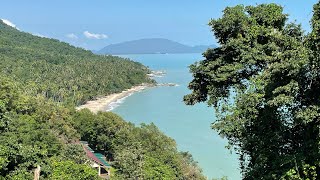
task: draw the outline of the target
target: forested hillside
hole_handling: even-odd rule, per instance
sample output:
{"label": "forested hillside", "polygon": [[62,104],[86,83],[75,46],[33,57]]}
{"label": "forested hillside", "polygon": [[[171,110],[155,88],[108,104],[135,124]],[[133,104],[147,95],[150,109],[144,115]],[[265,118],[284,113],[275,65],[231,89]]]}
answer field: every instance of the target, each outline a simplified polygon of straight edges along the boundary
{"label": "forested hillside", "polygon": [[104,95],[121,91],[135,85],[152,81],[147,77],[148,69],[139,63],[112,56],[103,56],[95,55],[89,51],[71,46],[68,44],[52,39],[38,37],[27,33],[21,32],[16,29],[6,25],[0,20],[0,73],[6,76],[12,77],[16,81],[22,83],[31,94],[42,94],[48,98],[52,98],[54,101],[78,105],[98,95]]}
{"label": "forested hillside", "polygon": [[19,31],[0,22],[0,175],[0,179],[17,180],[33,179],[34,170],[37,166],[41,167],[40,179],[87,180],[99,179],[96,170],[92,169],[79,140],[88,141],[92,148],[106,155],[113,168],[111,179],[204,179],[200,169],[189,153],[178,151],[174,140],[166,136],[153,124],[149,125],[143,124],[139,127],[125,121],[121,117],[109,112],[94,114],[87,110],[75,111],[74,106],[96,96],[119,91],[144,82],[153,82],[145,75],[150,71],[141,64],[111,56],[98,56],[86,51],[55,40],[37,37]]}
{"label": "forested hillside", "polygon": [[72,179],[76,180],[99,179],[96,171],[89,166],[89,162],[80,144],[78,143],[80,139],[88,141],[91,147],[100,152],[107,155],[108,160],[111,160],[111,164],[114,169],[111,179],[204,179],[200,170],[190,154],[178,151],[174,140],[166,136],[153,124],[149,125],[144,124],[140,127],[136,127],[132,124],[125,121],[120,117],[110,112],[101,112],[97,114],[93,114],[88,110],[84,110],[77,112],[62,106],[41,96],[29,96],[24,93],[24,88],[6,78],[0,77],[0,179],[17,179],[21,180],[32,179],[33,175],[33,170],[38,164],[41,168],[41,179]]}

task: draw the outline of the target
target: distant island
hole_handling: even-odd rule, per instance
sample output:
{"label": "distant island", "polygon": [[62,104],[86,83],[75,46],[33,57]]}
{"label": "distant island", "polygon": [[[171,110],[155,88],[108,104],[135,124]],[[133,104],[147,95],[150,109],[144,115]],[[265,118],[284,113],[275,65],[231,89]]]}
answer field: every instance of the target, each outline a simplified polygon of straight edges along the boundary
{"label": "distant island", "polygon": [[171,40],[160,38],[152,38],[148,39],[143,39],[130,41],[114,44],[109,45],[98,51],[94,53],[101,54],[109,54],[113,55],[124,54],[162,54],[171,53],[169,54],[178,53],[201,53],[205,51],[206,49],[216,47],[215,45],[205,46],[207,45],[191,46],[185,45]]}

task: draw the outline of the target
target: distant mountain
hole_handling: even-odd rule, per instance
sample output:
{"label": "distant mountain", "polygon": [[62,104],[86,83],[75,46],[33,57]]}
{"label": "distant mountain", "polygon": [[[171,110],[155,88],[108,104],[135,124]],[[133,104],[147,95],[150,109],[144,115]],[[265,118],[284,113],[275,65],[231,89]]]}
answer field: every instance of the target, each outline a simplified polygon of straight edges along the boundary
{"label": "distant mountain", "polygon": [[[57,40],[36,36],[20,31],[9,23],[0,19],[0,77],[11,77],[15,81],[31,89],[25,90],[32,94],[38,93],[48,98],[58,102],[73,105],[79,105],[98,96],[102,96],[116,92],[120,92],[133,86],[152,81],[148,77],[149,70],[141,64],[123,59],[119,57],[95,55],[90,51],[75,47],[63,42]],[[2,104],[1,97],[3,92],[1,91],[2,83],[0,78],[0,125],[1,123]]]}
{"label": "distant mountain", "polygon": [[217,47],[215,45],[207,46],[202,45],[198,46],[189,46],[173,41],[167,39],[157,38],[153,38],[149,39],[143,39],[124,42],[116,44],[112,44],[105,47],[96,53],[101,54],[152,54],[173,53],[199,53],[203,52],[210,47],[210,48],[215,47]]}

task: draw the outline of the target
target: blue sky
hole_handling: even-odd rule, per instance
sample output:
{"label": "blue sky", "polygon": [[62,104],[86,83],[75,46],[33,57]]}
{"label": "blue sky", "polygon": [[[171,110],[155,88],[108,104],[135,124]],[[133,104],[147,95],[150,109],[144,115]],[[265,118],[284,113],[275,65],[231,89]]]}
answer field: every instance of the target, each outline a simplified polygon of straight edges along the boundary
{"label": "blue sky", "polygon": [[303,1],[299,0],[292,1],[284,0],[181,0],[49,0],[5,0],[1,5],[0,18],[9,20],[17,26],[20,30],[68,42],[74,45],[90,49],[100,49],[109,44],[144,38],[165,38],[189,45],[204,45],[215,44],[216,42],[207,24],[211,18],[217,18],[221,16],[221,11],[227,6],[233,6],[237,4],[253,5],[263,3],[269,3],[274,2],[280,4],[285,7],[285,12],[290,14],[290,21],[296,20],[308,31],[310,30],[309,21],[312,15],[312,6],[318,0],[307,0]]}

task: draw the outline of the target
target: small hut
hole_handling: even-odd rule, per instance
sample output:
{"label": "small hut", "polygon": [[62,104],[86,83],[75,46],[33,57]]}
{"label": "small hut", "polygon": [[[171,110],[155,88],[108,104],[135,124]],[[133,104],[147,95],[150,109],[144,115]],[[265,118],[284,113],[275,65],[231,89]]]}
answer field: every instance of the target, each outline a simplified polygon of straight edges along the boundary
{"label": "small hut", "polygon": [[110,171],[111,167],[109,163],[106,160],[105,156],[100,153],[95,153],[89,146],[87,142],[83,141],[81,141],[81,143],[85,151],[87,156],[91,161],[91,165],[92,167],[97,169],[98,173],[99,176],[105,179],[109,179],[110,177]]}

